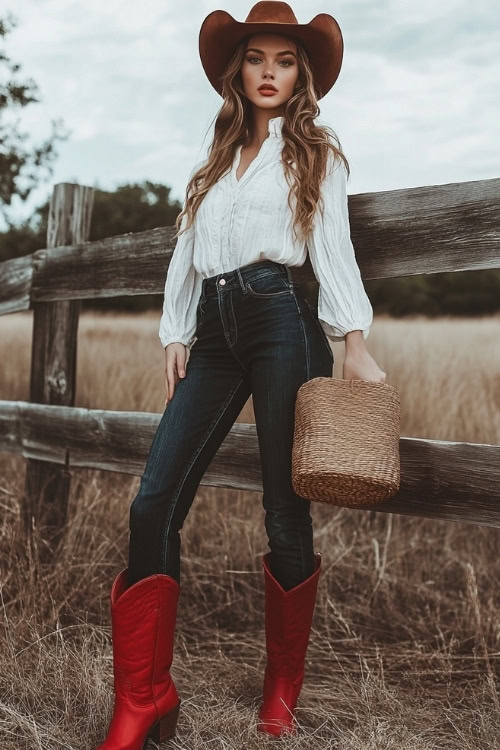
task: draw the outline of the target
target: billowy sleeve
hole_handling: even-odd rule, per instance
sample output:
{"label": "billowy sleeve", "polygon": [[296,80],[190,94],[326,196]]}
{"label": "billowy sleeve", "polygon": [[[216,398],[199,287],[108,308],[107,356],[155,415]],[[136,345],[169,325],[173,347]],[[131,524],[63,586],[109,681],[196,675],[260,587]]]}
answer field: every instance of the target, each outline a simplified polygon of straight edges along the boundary
{"label": "billowy sleeve", "polygon": [[[193,266],[193,258],[195,231],[194,222],[191,227],[178,237],[167,271],[164,290],[163,308],[159,328],[159,337],[163,348],[174,342],[179,342],[191,347],[195,340],[196,322],[196,312],[202,285],[202,277]],[[187,216],[183,215],[180,229],[184,229],[187,223]],[[189,180],[202,163],[198,162],[191,172]]]}
{"label": "billowy sleeve", "polygon": [[344,341],[347,333],[354,330],[362,330],[364,339],[368,336],[373,317],[373,309],[364,287],[351,240],[346,185],[346,171],[343,163],[337,158],[334,165],[333,158],[330,157],[326,176],[321,187],[324,202],[323,217],[318,209],[314,226],[307,241],[307,245],[312,266],[319,285],[318,304],[318,318],[327,337],[333,341]]}

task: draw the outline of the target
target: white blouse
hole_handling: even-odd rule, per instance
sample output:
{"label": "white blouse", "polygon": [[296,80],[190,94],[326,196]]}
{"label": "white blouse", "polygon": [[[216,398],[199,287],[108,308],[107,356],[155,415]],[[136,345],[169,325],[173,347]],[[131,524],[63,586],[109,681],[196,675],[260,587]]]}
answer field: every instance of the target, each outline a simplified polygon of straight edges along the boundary
{"label": "white blouse", "polygon": [[[281,161],[283,142],[281,131],[283,116],[269,119],[269,136],[264,140],[258,153],[239,180],[235,176],[240,159],[241,145],[237,149],[231,169],[208,191],[200,205],[193,226],[178,238],[167,271],[159,335],[163,348],[175,341],[191,347],[195,340],[196,314],[203,278],[230,271],[238,267],[267,258],[291,266],[302,266],[308,253],[319,286],[318,303],[318,318],[327,337],[333,341],[343,341],[347,332],[361,329],[366,340],[373,318],[372,306],[364,288],[350,236],[345,168],[339,160],[333,169],[329,169],[321,187],[324,203],[324,213],[322,219],[318,208],[314,225],[307,242],[296,242],[292,230],[293,215],[287,202],[289,188]],[[203,160],[194,166],[189,179],[207,161]],[[184,215],[181,227],[185,227],[188,219]],[[329,152],[330,168],[333,164],[333,155]],[[292,195],[292,207],[296,201]]]}

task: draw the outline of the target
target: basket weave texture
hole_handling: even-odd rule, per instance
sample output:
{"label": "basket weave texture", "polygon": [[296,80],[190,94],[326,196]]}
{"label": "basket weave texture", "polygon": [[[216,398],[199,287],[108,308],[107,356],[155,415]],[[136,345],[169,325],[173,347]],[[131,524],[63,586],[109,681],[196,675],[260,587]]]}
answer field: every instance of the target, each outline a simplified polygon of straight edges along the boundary
{"label": "basket weave texture", "polygon": [[292,456],[292,483],[295,493],[307,499],[337,505],[358,507],[381,502],[395,494],[400,488],[400,400],[398,390],[392,385],[371,381],[325,377],[315,377],[302,384],[297,392],[295,407],[295,420]]}

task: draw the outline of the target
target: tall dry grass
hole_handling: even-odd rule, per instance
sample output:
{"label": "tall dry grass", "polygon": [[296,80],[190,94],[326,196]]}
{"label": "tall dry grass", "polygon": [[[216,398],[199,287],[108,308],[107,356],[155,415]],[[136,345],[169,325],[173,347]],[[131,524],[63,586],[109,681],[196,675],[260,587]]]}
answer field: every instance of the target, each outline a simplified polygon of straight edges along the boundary
{"label": "tall dry grass", "polygon": [[[500,746],[499,667],[500,663],[499,530],[472,525],[312,505],[316,547],[323,561],[304,685],[296,714],[302,729],[296,739],[273,740],[255,732],[265,659],[261,556],[268,549],[260,494],[200,487],[182,533],[182,582],[173,672],[183,702],[176,739],[164,747],[186,750],[271,747],[352,750],[491,750]],[[128,507],[138,487],[139,478],[91,470],[74,471],[71,490],[70,523],[58,562],[35,577],[19,527],[25,460],[17,456],[2,453],[0,489],[1,517],[1,596],[0,747],[4,750],[50,749],[93,750],[105,735],[112,709],[112,661],[108,590],[114,576],[127,563]],[[500,440],[500,342],[498,319],[378,320],[366,344],[402,397],[402,435],[499,444]],[[157,337],[158,316],[81,316],[76,404],[88,408],[163,411],[163,351]],[[20,314],[1,319],[0,398],[28,399],[31,314]],[[342,345],[335,345],[335,376],[341,377]],[[249,401],[238,420],[251,422],[254,415]]]}

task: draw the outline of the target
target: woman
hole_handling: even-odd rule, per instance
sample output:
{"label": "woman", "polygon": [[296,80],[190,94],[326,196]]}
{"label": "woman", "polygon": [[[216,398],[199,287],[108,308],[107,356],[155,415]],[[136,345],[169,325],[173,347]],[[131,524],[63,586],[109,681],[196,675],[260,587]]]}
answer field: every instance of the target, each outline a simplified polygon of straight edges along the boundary
{"label": "woman", "polygon": [[[200,53],[206,76],[225,100],[216,121],[210,157],[192,170],[177,228],[182,229],[168,268],[159,334],[165,353],[166,406],[154,438],[137,495],[131,504],[129,566],[116,577],[111,592],[112,629],[115,678],[115,708],[108,735],[100,750],[142,750],[149,735],[158,741],[174,735],[180,702],[170,674],[180,581],[180,532],[204,473],[252,393],[261,462],[266,529],[270,551],[263,556],[267,661],[257,729],[275,736],[295,731],[294,711],[301,686],[321,564],[321,553],[314,553],[310,502],[294,493],[290,478],[296,392],[303,382],[317,376],[332,376],[333,355],[328,339],[347,343],[342,377],[384,382],[386,376],[368,353],[365,343],[374,313],[362,283],[349,233],[346,186],[347,161],[325,127],[314,123],[318,101],[333,85],[340,69],[343,48],[340,30],[331,15],[321,14],[308,24],[299,25],[289,5],[283,2],[258,2],[242,24],[223,11],[209,13],[200,30]],[[317,314],[294,283],[289,267],[302,265],[308,253],[320,287]]]}

